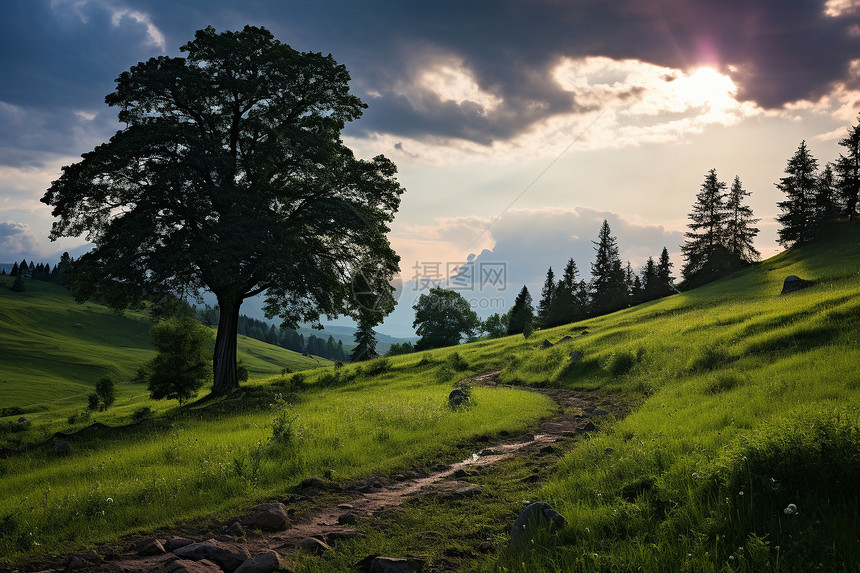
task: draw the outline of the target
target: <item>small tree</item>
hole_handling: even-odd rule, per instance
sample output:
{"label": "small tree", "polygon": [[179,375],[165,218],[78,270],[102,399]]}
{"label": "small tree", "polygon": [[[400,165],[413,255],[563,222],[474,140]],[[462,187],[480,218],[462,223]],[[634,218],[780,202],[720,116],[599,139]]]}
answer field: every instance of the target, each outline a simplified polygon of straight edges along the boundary
{"label": "small tree", "polygon": [[753,226],[760,219],[755,219],[751,208],[745,204],[744,199],[751,194],[743,189],[740,179],[736,175],[726,201],[725,244],[726,248],[745,262],[750,263],[759,259],[760,254],[753,244],[753,240],[760,230]]}
{"label": "small tree", "polygon": [[509,315],[506,313],[502,315],[495,313],[489,316],[483,323],[482,327],[483,331],[487,333],[489,338],[493,339],[503,337],[507,335]]}
{"label": "small tree", "polygon": [[836,168],[838,179],[838,190],[845,217],[850,221],[854,221],[857,215],[858,201],[860,197],[860,122],[858,124],[850,128],[847,136],[838,143],[846,149],[846,153],[840,155],[836,162]]}
{"label": "small tree", "polygon": [[661,253],[657,267],[659,295],[660,297],[667,296],[676,292],[674,285],[674,277],[672,277],[671,272],[673,265],[670,260],[670,258],[666,247],[664,247]]}
{"label": "small tree", "polygon": [[430,289],[429,294],[421,294],[413,308],[416,312],[413,325],[421,338],[415,346],[416,350],[423,350],[459,344],[464,335],[469,336],[482,324],[477,315],[471,308],[467,300],[455,291],[437,287]]}
{"label": "small tree", "polygon": [[554,274],[551,267],[547,271],[545,282],[541,294],[541,299],[538,305],[537,318],[538,326],[545,327],[551,325],[550,314],[555,291],[555,283]]}
{"label": "small tree", "polygon": [[354,338],[356,345],[353,349],[350,355],[350,361],[357,362],[367,360],[377,357],[376,345],[377,343],[376,334],[373,329],[374,324],[364,318],[358,321],[358,328],[355,333]]}
{"label": "small tree", "polygon": [[164,319],[153,326],[150,333],[152,341],[158,351],[158,355],[150,363],[149,389],[152,399],[177,399],[180,404],[196,395],[198,390],[208,381],[212,380],[212,364],[209,358],[211,350],[212,335],[211,331],[192,318],[185,316]]}
{"label": "small tree", "polygon": [[814,221],[813,226],[817,231],[830,225],[838,219],[840,215],[840,207],[836,193],[836,183],[832,164],[828,163],[825,166],[816,182],[814,198],[813,217]]}
{"label": "small tree", "polygon": [[599,234],[598,241],[594,242],[596,253],[595,261],[592,265],[591,298],[592,311],[595,316],[616,311],[628,305],[628,291],[625,279],[625,274],[619,255],[616,238],[612,235],[608,222],[604,219]]}
{"label": "small tree", "polygon": [[726,218],[725,201],[725,194],[726,184],[718,180],[715,169],[711,169],[706,176],[694,203],[688,225],[689,231],[685,233],[686,240],[682,248],[685,263],[682,269],[682,274],[687,282],[708,267],[713,265],[714,256],[723,250],[724,223]]}
{"label": "small tree", "polygon": [[24,273],[20,272],[15,276],[11,289],[14,292],[25,292],[26,288],[24,277]]}
{"label": "small tree", "polygon": [[574,322],[583,318],[585,314],[585,307],[587,303],[587,292],[581,288],[581,283],[577,282],[578,271],[575,261],[571,258],[567,263],[562,276],[555,288],[547,323],[543,326],[555,326]]}
{"label": "small tree", "polygon": [[99,379],[96,384],[96,394],[101,402],[101,409],[105,410],[113,404],[115,400],[115,380],[113,376],[108,374]]}
{"label": "small tree", "polygon": [[807,241],[813,237],[814,229],[814,198],[817,180],[817,161],[809,151],[804,140],[789,161],[785,170],[786,175],[775,186],[786,195],[786,200],[778,203],[779,208],[784,212],[775,218],[782,226],[778,232],[778,242],[787,248]]}
{"label": "small tree", "polygon": [[513,306],[510,311],[507,334],[511,335],[523,333],[528,337],[533,330],[534,316],[534,310],[532,302],[532,298],[526,286],[523,287],[516,298]]}

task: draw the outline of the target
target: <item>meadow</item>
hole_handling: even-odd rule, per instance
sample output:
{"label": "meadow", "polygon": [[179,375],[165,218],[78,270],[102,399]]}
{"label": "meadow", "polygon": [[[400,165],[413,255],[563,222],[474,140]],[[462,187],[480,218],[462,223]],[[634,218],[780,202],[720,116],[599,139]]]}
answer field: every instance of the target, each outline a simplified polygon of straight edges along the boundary
{"label": "meadow", "polygon": [[[0,461],[0,518],[3,524],[0,551],[7,564],[185,524],[222,518],[261,499],[278,499],[311,474],[340,482],[456,460],[479,440],[531,428],[552,409],[547,398],[515,387],[559,387],[627,396],[642,404],[628,416],[568,446],[536,479],[522,459],[473,477],[486,488],[480,503],[415,501],[393,514],[358,523],[367,536],[344,542],[324,557],[299,557],[297,571],[349,571],[356,558],[380,550],[401,554],[422,552],[433,566],[460,551],[459,571],[852,571],[860,569],[860,408],[860,228],[855,225],[695,290],[578,323],[534,333],[361,364],[251,380],[241,399],[199,402],[118,432],[82,434],[65,457],[46,447]],[[563,528],[545,532],[520,548],[507,548],[506,530],[525,498],[547,500],[568,520]],[[508,387],[474,388],[472,407],[453,411],[444,402],[455,382],[497,368]],[[780,296],[783,280],[792,273],[814,282],[808,289]],[[488,534],[494,541],[487,553],[476,552],[477,541]],[[570,362],[572,351],[582,352],[582,361]]]}

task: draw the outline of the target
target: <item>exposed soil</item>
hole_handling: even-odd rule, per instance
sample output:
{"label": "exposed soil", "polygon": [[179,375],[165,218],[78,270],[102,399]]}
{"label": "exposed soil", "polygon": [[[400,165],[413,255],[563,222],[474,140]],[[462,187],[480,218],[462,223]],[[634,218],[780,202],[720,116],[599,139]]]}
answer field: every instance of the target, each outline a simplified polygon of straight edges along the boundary
{"label": "exposed soil", "polygon": [[[336,487],[343,502],[317,505],[294,516],[286,530],[259,534],[248,532],[243,540],[224,533],[224,524],[215,524],[209,529],[176,531],[171,535],[158,538],[163,542],[171,538],[185,538],[201,541],[214,538],[232,547],[244,548],[252,557],[271,550],[286,556],[300,551],[302,540],[315,538],[329,543],[361,535],[352,525],[357,521],[399,506],[408,497],[430,494],[465,498],[477,493],[473,485],[457,480],[474,469],[492,465],[504,459],[532,454],[560,441],[595,430],[606,416],[623,417],[630,409],[630,403],[624,399],[590,392],[577,392],[560,389],[532,389],[553,399],[558,406],[552,418],[542,423],[534,432],[484,448],[462,461],[448,465],[439,464],[430,471],[411,471],[391,476],[379,476]],[[169,552],[154,556],[138,556],[136,548],[142,546],[139,540],[121,552],[95,564],[96,556],[93,552],[71,556],[43,571],[90,571],[104,573],[161,571],[177,557]],[[312,503],[318,492],[305,489],[302,495],[294,495],[281,501],[289,508],[298,504],[307,507],[309,498]],[[496,385],[499,372],[494,370],[463,381],[474,385]]]}

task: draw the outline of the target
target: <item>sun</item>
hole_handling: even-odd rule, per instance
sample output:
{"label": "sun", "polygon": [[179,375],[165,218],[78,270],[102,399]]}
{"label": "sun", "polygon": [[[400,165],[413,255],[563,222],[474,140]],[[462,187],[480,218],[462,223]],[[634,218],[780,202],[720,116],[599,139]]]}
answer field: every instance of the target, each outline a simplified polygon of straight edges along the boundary
{"label": "sun", "polygon": [[705,66],[697,69],[684,77],[678,79],[675,87],[678,93],[691,107],[707,107],[711,109],[726,109],[734,106],[736,102],[735,97],[738,88],[730,78],[711,67]]}

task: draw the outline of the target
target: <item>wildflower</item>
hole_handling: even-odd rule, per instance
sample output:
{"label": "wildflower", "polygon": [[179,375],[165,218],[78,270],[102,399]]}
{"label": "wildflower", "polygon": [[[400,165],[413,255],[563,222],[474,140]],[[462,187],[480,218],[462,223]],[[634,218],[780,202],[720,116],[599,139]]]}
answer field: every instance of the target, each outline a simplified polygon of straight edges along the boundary
{"label": "wildflower", "polygon": [[742,492],[741,490],[738,495],[741,496],[745,495],[744,494],[743,490]]}
{"label": "wildflower", "polygon": [[787,515],[794,515],[798,513],[798,512],[797,508],[795,504],[790,504],[784,509],[784,513]]}

